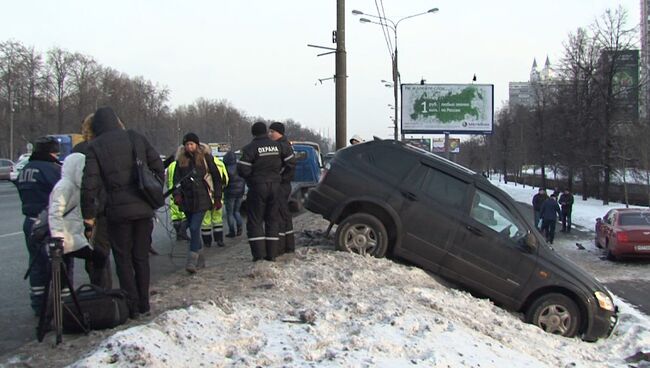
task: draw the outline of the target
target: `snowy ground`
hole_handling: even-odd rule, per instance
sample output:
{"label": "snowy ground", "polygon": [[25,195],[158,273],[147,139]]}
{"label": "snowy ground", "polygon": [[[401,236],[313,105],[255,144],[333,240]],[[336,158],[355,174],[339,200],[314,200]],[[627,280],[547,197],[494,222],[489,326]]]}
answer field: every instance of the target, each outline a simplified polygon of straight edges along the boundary
{"label": "snowy ground", "polygon": [[[309,212],[296,219],[301,247],[295,255],[282,256],[278,262],[251,263],[247,246],[243,243],[216,250],[208,260],[208,267],[192,277],[179,273],[154,289],[158,292],[152,297],[154,316],[142,324],[123,329],[113,334],[106,332],[73,340],[68,338],[60,348],[68,354],[68,360],[59,358],[53,351],[36,359],[37,349],[29,350],[7,362],[9,366],[62,366],[52,361],[72,363],[73,367],[128,367],[137,365],[159,367],[252,367],[256,366],[393,367],[421,366],[436,367],[650,367],[647,361],[626,364],[625,358],[640,352],[650,352],[650,319],[618,299],[620,324],[612,337],[592,343],[550,335],[531,325],[523,323],[519,315],[495,306],[488,300],[475,298],[465,292],[450,288],[436,278],[418,268],[389,261],[333,251],[333,244],[320,233],[328,224]],[[577,250],[574,239],[559,237],[555,248],[594,274],[610,272],[596,254]],[[590,229],[593,220],[607,211],[601,205],[587,211],[588,206],[578,199],[575,209],[576,224]],[[516,198],[528,203],[535,191],[530,187],[520,190],[501,186]],[[624,276],[647,276],[648,264],[637,264],[628,270],[618,271]],[[95,339],[96,345],[90,344],[83,339]]]}

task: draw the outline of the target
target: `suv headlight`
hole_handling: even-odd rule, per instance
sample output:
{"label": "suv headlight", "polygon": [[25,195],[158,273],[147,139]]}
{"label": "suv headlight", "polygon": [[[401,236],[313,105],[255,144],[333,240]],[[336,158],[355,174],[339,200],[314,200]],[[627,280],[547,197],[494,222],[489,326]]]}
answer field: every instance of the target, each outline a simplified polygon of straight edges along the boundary
{"label": "suv headlight", "polygon": [[595,291],[595,296],[597,300],[600,307],[601,308],[605,310],[614,311],[614,306],[613,302],[609,296],[607,294],[600,291]]}

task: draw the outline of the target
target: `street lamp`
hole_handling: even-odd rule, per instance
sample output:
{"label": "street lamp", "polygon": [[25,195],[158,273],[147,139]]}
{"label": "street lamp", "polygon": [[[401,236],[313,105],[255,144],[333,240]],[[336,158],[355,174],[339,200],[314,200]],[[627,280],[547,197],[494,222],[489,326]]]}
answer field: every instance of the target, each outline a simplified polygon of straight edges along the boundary
{"label": "street lamp", "polygon": [[391,19],[386,17],[363,13],[362,11],[356,10],[351,11],[353,15],[363,15],[380,20],[378,22],[370,19],[364,18],[359,19],[361,23],[372,23],[386,27],[393,31],[394,39],[394,50],[391,55],[392,67],[394,103],[395,103],[395,116],[394,120],[395,122],[394,139],[398,140],[399,137],[398,132],[398,119],[399,115],[398,102],[398,98],[400,79],[398,68],[398,58],[397,35],[397,28],[400,22],[404,20],[427,14],[430,14],[438,12],[439,8],[432,8],[427,11],[415,14],[398,19],[396,22]]}

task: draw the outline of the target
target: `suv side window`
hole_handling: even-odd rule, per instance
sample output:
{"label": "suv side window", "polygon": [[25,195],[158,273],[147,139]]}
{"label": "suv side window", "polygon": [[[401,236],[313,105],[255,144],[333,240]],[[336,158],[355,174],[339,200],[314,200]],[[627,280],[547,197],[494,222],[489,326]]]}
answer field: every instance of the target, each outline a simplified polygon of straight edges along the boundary
{"label": "suv side window", "polygon": [[392,178],[402,180],[418,162],[418,159],[412,155],[405,154],[398,150],[387,147],[374,147],[373,149],[365,152],[360,155],[363,160],[378,170],[378,173],[382,176],[388,176]]}
{"label": "suv side window", "polygon": [[527,233],[526,227],[522,224],[496,199],[490,195],[478,189],[474,196],[472,208],[470,212],[470,216],[477,221],[490,228],[501,235],[516,240]]}
{"label": "suv side window", "polygon": [[448,206],[455,208],[460,208],[463,204],[467,192],[468,184],[458,179],[443,172],[428,166],[422,165],[425,171],[424,178],[422,182],[421,190],[433,199],[442,204]]}

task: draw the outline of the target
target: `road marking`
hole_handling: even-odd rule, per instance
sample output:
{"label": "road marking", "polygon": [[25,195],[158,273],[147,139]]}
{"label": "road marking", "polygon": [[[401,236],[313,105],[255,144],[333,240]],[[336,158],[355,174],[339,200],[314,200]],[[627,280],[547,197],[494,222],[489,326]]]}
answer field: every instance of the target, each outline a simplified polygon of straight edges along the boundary
{"label": "road marking", "polygon": [[0,235],[0,238],[9,237],[19,235],[24,233],[22,231],[18,231],[20,232],[17,232],[5,234]]}

